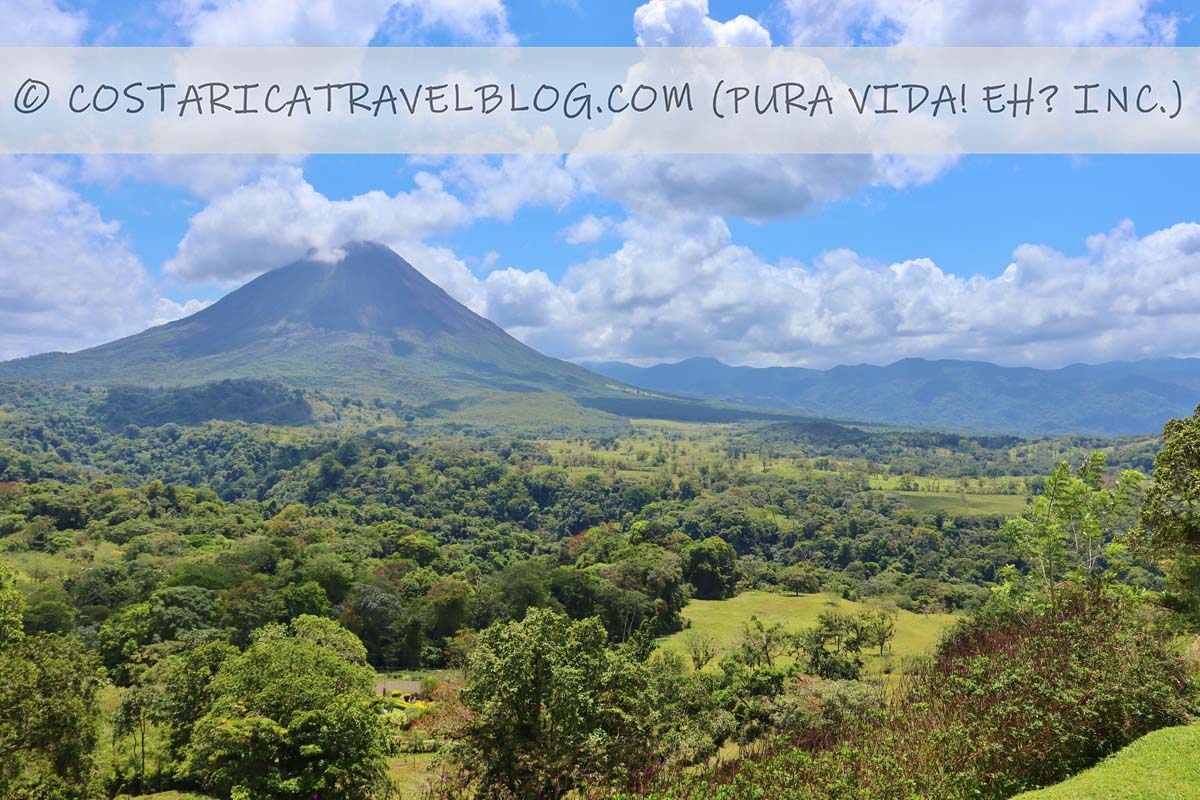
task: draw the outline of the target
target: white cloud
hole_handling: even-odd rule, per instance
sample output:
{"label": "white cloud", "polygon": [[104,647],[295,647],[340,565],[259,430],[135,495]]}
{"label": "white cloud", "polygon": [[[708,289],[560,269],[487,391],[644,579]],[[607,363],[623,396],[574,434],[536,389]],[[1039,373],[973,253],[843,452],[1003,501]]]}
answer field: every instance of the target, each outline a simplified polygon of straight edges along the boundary
{"label": "white cloud", "polygon": [[595,243],[601,239],[613,225],[612,220],[605,218],[599,218],[592,214],[588,214],[576,223],[563,229],[561,234],[567,243],[574,245]]}
{"label": "white cloud", "polygon": [[261,176],[260,180],[220,196],[192,218],[176,255],[166,264],[166,272],[194,281],[236,282],[300,258],[315,250],[319,256],[331,257],[336,249],[349,241],[368,240],[390,243],[414,243],[466,223],[472,218],[468,208],[446,190],[441,180],[425,171],[415,176],[416,187],[410,192],[391,195],[376,190],[345,200],[331,200],[315,190],[304,178],[300,168],[285,167]]}
{"label": "white cloud", "polygon": [[870,186],[904,187],[929,183],[955,163],[953,157],[925,158],[855,155],[836,156],[816,155],[722,156],[699,155],[649,157],[623,156],[571,156],[568,163],[583,185],[626,206],[641,215],[715,214],[759,221],[779,219],[809,211],[828,202],[847,198]]}
{"label": "white cloud", "polygon": [[638,45],[658,46],[771,46],[770,33],[757,21],[745,15],[739,15],[726,22],[717,21],[709,16],[708,0],[651,0],[635,10],[634,24]]}
{"label": "white cloud", "polygon": [[162,325],[198,312],[210,305],[212,301],[203,301],[195,298],[189,299],[182,303],[164,297],[157,300],[154,306],[154,314],[149,324],[155,326]]}
{"label": "white cloud", "polygon": [[5,21],[0,33],[0,46],[66,46],[79,44],[87,25],[87,17],[83,12],[64,9],[56,0],[0,0],[0,20]]}
{"label": "white cloud", "polygon": [[1171,44],[1175,41],[1177,22],[1175,16],[1153,12],[1154,0],[970,0],[784,0],[793,45],[891,44],[918,45],[1121,45]]}
{"label": "white cloud", "polygon": [[80,157],[79,177],[84,181],[106,183],[128,180],[158,183],[183,189],[197,197],[207,199],[231,191],[256,176],[283,166],[295,164],[301,161],[301,157],[265,155],[157,155],[129,156],[89,155]]}
{"label": "white cloud", "polygon": [[554,156],[517,155],[493,159],[481,157],[462,157],[453,159],[439,174],[442,179],[462,190],[467,196],[475,216],[510,221],[520,208],[530,205],[540,205],[561,208],[573,199],[576,187],[576,180],[565,167],[562,158]]}
{"label": "white cloud", "polygon": [[[568,165],[586,187],[618,201],[642,216],[691,214],[739,217],[758,221],[780,219],[808,211],[827,202],[844,199],[872,186],[902,187],[927,183],[937,178],[956,161],[952,158],[922,158],[852,155],[842,156],[810,155],[732,156],[705,155],[649,157],[572,157]],[[634,11],[634,26],[639,44],[686,46],[771,46],[770,35],[760,23],[743,15],[724,23],[710,18],[707,0],[651,0]]]}
{"label": "white cloud", "polygon": [[0,359],[57,349],[73,350],[133,332],[144,326],[149,293],[153,290],[142,266],[121,236],[118,225],[103,218],[97,209],[56,179],[61,170],[51,163],[38,170],[34,161],[0,157]]}
{"label": "white cloud", "polygon": [[892,264],[878,264],[847,250],[829,252],[810,265],[787,261],[772,264],[734,243],[723,221],[713,218],[672,224],[626,222],[624,245],[612,255],[578,265],[557,285],[539,270],[501,269],[473,287],[458,287],[473,297],[473,306],[536,348],[561,357],[581,359],[629,359],[647,364],[708,353],[733,363],[826,366],[839,363],[888,363],[907,356],[975,358],[1013,364],[1060,366],[1066,363],[1200,353],[1200,223],[1182,223],[1140,238],[1128,222],[1088,240],[1083,255],[1070,256],[1040,245],[1018,245],[1011,263],[995,278],[951,272],[923,257]]}
{"label": "white cloud", "polygon": [[312,0],[305,2],[290,0],[178,0],[172,6],[180,28],[191,43],[207,45],[316,45],[365,46],[383,30],[390,36],[405,41],[417,40],[433,31],[443,31],[458,40],[481,44],[514,44],[515,40],[508,27],[506,8],[501,0]]}
{"label": "white cloud", "polygon": [[[466,287],[462,277],[471,273],[451,252],[423,244],[430,238],[486,217],[510,222],[517,210],[528,205],[564,206],[574,195],[575,181],[559,157],[512,156],[498,159],[470,158],[428,161],[429,167],[441,166],[440,174],[417,172],[412,190],[391,195],[375,190],[343,200],[330,200],[308,183],[298,165],[268,167],[256,180],[215,197],[190,220],[189,228],[165,270],[188,281],[233,283],[314,253],[319,257],[331,257],[347,242],[360,240],[379,241],[393,246],[404,255],[419,253],[430,262],[433,273]],[[497,256],[483,263],[483,270],[492,268]]]}
{"label": "white cloud", "polygon": [[387,30],[392,37],[405,42],[427,31],[443,31],[451,35],[455,40],[469,43],[508,46],[517,44],[516,38],[509,29],[506,6],[502,0],[401,0],[393,9],[394,20]]}

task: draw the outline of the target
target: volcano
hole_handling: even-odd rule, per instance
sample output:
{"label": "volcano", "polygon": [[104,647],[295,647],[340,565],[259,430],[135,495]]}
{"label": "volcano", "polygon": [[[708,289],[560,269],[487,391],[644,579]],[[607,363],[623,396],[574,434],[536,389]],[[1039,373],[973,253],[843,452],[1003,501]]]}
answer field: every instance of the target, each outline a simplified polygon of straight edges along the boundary
{"label": "volcano", "polygon": [[429,403],[483,391],[518,393],[551,392],[575,397],[620,396],[633,390],[586,369],[536,352],[454,299],[388,247],[370,242],[346,245],[336,263],[308,258],[267,272],[195,314],[110,343],[74,353],[49,353],[0,364],[0,376],[59,383],[174,387],[231,379],[276,380],[295,388],[343,391],[361,397],[386,397],[412,403]]}

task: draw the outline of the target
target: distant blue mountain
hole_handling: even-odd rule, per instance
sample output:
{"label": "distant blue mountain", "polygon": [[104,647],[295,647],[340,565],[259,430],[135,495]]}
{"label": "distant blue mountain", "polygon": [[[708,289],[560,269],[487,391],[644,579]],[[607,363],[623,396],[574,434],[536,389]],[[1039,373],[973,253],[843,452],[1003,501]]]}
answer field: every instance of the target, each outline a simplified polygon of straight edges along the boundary
{"label": "distant blue mountain", "polygon": [[1200,359],[1160,359],[1090,365],[1076,364],[1053,370],[1003,366],[974,361],[905,359],[887,366],[838,366],[827,370],[781,367],[758,368],[729,366],[713,358],[692,358],[680,362],[643,368],[620,362],[591,363],[583,365],[608,377],[650,390],[722,400],[813,415],[974,430],[1034,434],[1088,433],[1107,434],[1158,432],[1168,418],[1190,415],[1200,401]]}

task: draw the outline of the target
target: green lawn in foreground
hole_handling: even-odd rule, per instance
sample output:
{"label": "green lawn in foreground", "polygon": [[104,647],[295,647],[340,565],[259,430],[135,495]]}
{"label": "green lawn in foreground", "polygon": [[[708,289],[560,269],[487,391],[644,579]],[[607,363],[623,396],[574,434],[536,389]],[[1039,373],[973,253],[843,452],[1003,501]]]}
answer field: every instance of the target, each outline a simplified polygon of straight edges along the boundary
{"label": "green lawn in foreground", "polygon": [[1195,800],[1200,797],[1200,722],[1191,725],[1160,730],[1140,739],[1095,767],[1052,787],[1020,795],[1013,800]]}
{"label": "green lawn in foreground", "polygon": [[389,761],[389,771],[398,788],[401,800],[410,800],[423,796],[430,783],[437,775],[432,763],[436,754],[428,753],[404,754]]}
{"label": "green lawn in foreground", "polygon": [[[683,609],[682,616],[691,622],[692,629],[710,634],[725,648],[738,638],[742,624],[755,615],[766,624],[782,623],[789,632],[814,625],[821,611],[834,610],[844,613],[855,613],[871,607],[867,604],[848,601],[829,593],[794,596],[751,590],[731,599],[720,601],[691,600]],[[892,641],[890,654],[893,665],[898,667],[897,659],[906,655],[929,653],[942,634],[956,619],[954,615],[940,614],[920,615],[905,611],[897,611],[896,638]],[[663,646],[678,649],[682,654],[685,631],[663,639]],[[878,671],[881,665],[878,654],[863,654],[869,670]]]}
{"label": "green lawn in foreground", "polygon": [[995,514],[1015,516],[1020,514],[1026,507],[1026,497],[1018,495],[941,493],[900,491],[896,493],[901,495],[907,504],[917,511],[928,513],[942,512],[948,514]]}

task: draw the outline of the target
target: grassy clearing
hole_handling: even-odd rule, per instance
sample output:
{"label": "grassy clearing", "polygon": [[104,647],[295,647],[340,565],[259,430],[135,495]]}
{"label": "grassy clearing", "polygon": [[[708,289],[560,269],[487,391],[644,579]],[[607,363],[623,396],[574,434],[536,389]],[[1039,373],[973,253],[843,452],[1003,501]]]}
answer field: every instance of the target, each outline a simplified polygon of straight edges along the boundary
{"label": "grassy clearing", "polygon": [[952,493],[939,493],[900,491],[898,494],[905,498],[905,502],[915,510],[924,513],[969,514],[996,514],[1010,516],[1018,515],[1026,508],[1026,497],[1019,495]]}
{"label": "grassy clearing", "polygon": [[[822,611],[835,610],[844,613],[855,613],[870,608],[868,604],[848,601],[828,593],[794,596],[752,590],[729,600],[717,601],[691,600],[683,610],[683,615],[691,624],[692,629],[709,634],[727,648],[739,637],[742,624],[755,615],[766,624],[782,623],[790,632],[814,625]],[[869,672],[880,673],[887,664],[898,668],[897,659],[907,655],[925,654],[935,645],[943,633],[958,618],[947,614],[920,615],[901,610],[897,612],[896,633],[890,652],[881,659],[877,653],[863,654]],[[683,639],[687,631],[663,639],[663,646],[684,652]]]}
{"label": "grassy clearing", "polygon": [[389,765],[391,777],[397,786],[401,800],[412,800],[423,796],[431,781],[437,774],[433,766],[435,754],[429,753],[406,754],[390,760]]}
{"label": "grassy clearing", "polygon": [[1095,767],[1052,787],[1020,795],[1014,800],[1193,800],[1200,796],[1200,722],[1192,725],[1161,730],[1143,737]]}

